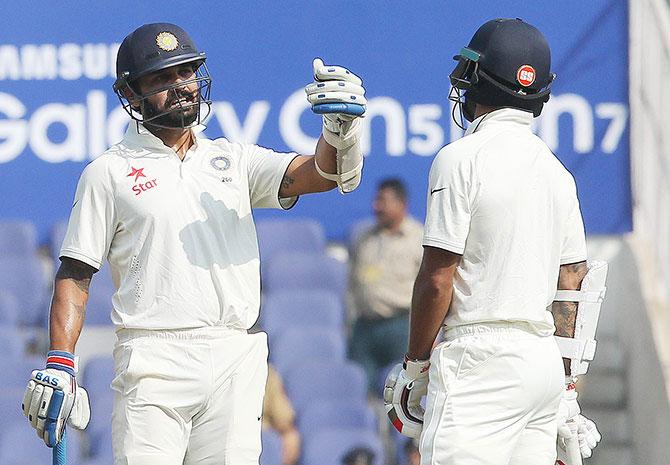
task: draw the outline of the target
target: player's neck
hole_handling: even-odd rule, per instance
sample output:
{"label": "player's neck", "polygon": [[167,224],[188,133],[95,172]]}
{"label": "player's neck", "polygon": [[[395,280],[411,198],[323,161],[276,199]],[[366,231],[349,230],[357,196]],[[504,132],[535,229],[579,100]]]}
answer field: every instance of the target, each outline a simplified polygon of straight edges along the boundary
{"label": "player's neck", "polygon": [[181,160],[183,160],[187,151],[191,148],[195,141],[194,135],[190,128],[178,128],[172,129],[148,126],[147,129],[154,135],[160,139],[168,147],[175,151]]}

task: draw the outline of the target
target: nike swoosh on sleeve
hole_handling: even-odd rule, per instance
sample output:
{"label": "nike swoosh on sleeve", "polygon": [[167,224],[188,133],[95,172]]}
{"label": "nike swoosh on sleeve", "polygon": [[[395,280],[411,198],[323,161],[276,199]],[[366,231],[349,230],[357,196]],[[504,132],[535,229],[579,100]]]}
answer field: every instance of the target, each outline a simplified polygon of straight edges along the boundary
{"label": "nike swoosh on sleeve", "polygon": [[79,201],[79,199],[78,199],[73,203],[72,208],[74,208]]}
{"label": "nike swoosh on sleeve", "polygon": [[442,191],[446,189],[446,187],[442,187],[444,188],[440,188],[431,190],[431,195],[438,192]]}

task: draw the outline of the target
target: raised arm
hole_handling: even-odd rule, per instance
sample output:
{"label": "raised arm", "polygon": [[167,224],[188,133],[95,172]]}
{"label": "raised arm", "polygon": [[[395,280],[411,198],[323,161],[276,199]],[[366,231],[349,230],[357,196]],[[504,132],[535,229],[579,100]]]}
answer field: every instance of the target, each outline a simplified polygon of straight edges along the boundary
{"label": "raised arm", "polygon": [[[552,305],[552,312],[556,329],[555,336],[574,337],[577,311],[577,302],[555,301]],[[559,270],[558,287],[559,290],[579,290],[581,286],[582,281],[588,270],[586,261],[582,261],[577,263],[562,265]],[[570,359],[563,358],[565,374],[570,376]]]}
{"label": "raised arm", "polygon": [[74,353],[76,343],[83,327],[85,316],[85,309],[88,298],[89,288],[92,276],[97,270],[89,265],[74,259],[64,257],[56,275],[50,315],[50,350],[60,350]]}
{"label": "raised arm", "polygon": [[297,157],[292,161],[287,169],[282,182],[279,193],[280,198],[287,198],[309,193],[322,192],[334,189],[338,184],[334,181],[327,179],[320,175],[316,168],[315,161],[323,171],[331,173],[337,172],[337,167],[336,158],[337,150],[325,141],[322,135],[316,145],[315,155],[311,156],[305,155],[301,155]]}

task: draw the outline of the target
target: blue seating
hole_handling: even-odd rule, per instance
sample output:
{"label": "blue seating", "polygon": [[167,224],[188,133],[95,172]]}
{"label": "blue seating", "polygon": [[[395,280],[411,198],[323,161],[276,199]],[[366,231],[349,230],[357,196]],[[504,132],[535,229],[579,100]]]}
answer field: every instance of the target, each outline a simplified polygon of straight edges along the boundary
{"label": "blue seating", "polygon": [[347,400],[351,403],[364,403],[367,398],[367,382],[365,374],[361,367],[351,362],[344,362],[321,360],[313,360],[307,359],[291,368],[284,378],[287,393],[299,416],[310,404],[326,401]]}
{"label": "blue seating", "polygon": [[3,371],[3,385],[10,389],[25,389],[29,380],[32,371],[38,369],[43,369],[45,365],[45,358],[42,356],[24,356],[16,359],[10,364],[5,364]]}
{"label": "blue seating", "polygon": [[280,373],[284,375],[295,366],[303,364],[307,360],[320,359],[326,361],[343,363],[345,359],[346,349],[344,338],[341,332],[327,329],[315,328],[303,329],[299,328],[287,329],[270,341],[270,359]]}
{"label": "blue seating", "polygon": [[345,313],[341,298],[332,292],[320,290],[307,290],[299,292],[281,290],[264,295],[261,312],[262,328],[272,336],[280,334],[284,330],[292,328],[309,327],[318,327],[335,330],[342,331],[344,326]]}
{"label": "blue seating", "polygon": [[302,460],[302,465],[341,465],[343,457],[352,449],[356,447],[364,447],[368,448],[374,452],[373,465],[382,465],[386,463],[384,460],[382,443],[379,437],[373,432],[366,430],[348,430],[333,429],[331,430],[322,430],[312,435],[304,435],[304,446]]}
{"label": "blue seating", "polygon": [[326,243],[326,237],[323,227],[318,221],[311,219],[267,219],[256,222],[256,228],[259,245],[261,260],[266,261],[272,260],[277,253],[305,253],[320,254],[324,252]]}
{"label": "blue seating", "polygon": [[107,417],[103,423],[99,423],[100,427],[97,430],[88,432],[89,436],[89,447],[88,452],[91,458],[95,460],[96,465],[98,464],[102,465],[107,464],[111,465],[113,462],[113,448],[112,435],[111,418]]}
{"label": "blue seating", "polygon": [[20,311],[18,298],[7,290],[0,290],[0,327],[13,327],[19,324]]}
{"label": "blue seating", "polygon": [[334,429],[355,429],[366,430],[374,432],[378,430],[378,418],[368,405],[365,402],[353,403],[349,400],[335,400],[331,401],[322,401],[316,402],[306,407],[298,418],[298,425],[300,430],[303,434],[314,433],[325,428]]}
{"label": "blue seating", "polygon": [[260,458],[260,465],[282,465],[282,443],[279,435],[272,430],[268,429],[263,429],[261,438],[262,446],[262,452]]}
{"label": "blue seating", "polygon": [[37,251],[37,234],[36,227],[31,222],[18,220],[14,221],[8,220],[0,221],[0,257],[7,258],[11,257],[15,258],[34,257]]}
{"label": "blue seating", "polygon": [[[86,431],[91,439],[90,448],[90,454],[97,456],[105,449],[105,441],[112,439],[107,437],[111,434],[111,420],[113,409],[115,394],[111,389],[102,390],[93,388],[97,390],[90,396],[91,418]],[[82,384],[82,386],[90,390],[87,385]]]}
{"label": "blue seating", "polygon": [[21,312],[18,319],[21,324],[35,326],[44,324],[47,311],[47,282],[44,269],[39,259],[35,257],[11,258],[0,257],[0,291],[13,295],[20,303]]}
{"label": "blue seating", "polygon": [[340,296],[344,296],[347,284],[347,269],[346,264],[324,254],[320,255],[304,253],[276,253],[264,268],[263,283],[263,291],[268,292],[274,292],[280,290],[324,290],[333,292]]}
{"label": "blue seating", "polygon": [[114,377],[114,361],[110,355],[105,357],[94,357],[88,360],[83,370],[82,379],[82,385],[90,392],[93,399],[100,395],[105,396],[112,392],[110,385]]}
{"label": "blue seating", "polygon": [[12,328],[1,327],[0,330],[0,353],[2,353],[6,356],[12,359],[23,357],[24,347],[24,338]]}
{"label": "blue seating", "polygon": [[[27,420],[17,424],[4,426],[0,434],[0,464],[6,465],[23,464],[52,464],[52,450],[45,445],[43,441],[38,438],[34,430]],[[67,431],[67,446],[68,464],[76,465],[81,462],[81,433],[71,428]]]}

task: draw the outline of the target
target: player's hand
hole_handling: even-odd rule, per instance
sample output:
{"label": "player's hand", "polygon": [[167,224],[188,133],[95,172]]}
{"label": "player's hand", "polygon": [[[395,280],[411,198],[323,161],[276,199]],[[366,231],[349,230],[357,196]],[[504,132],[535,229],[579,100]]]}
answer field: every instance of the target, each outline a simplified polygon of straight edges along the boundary
{"label": "player's hand", "polygon": [[90,409],[88,395],[85,389],[77,386],[75,375],[75,368],[74,355],[63,351],[49,351],[46,368],[41,370],[34,370],[25,392],[22,407],[24,414],[36,430],[37,434],[49,447],[53,447],[60,441],[66,424],[78,429],[83,429],[87,426],[90,419]]}
{"label": "player's hand", "polygon": [[396,365],[391,371],[386,379],[383,396],[387,414],[392,424],[401,434],[413,438],[419,438],[423,425],[424,410],[420,403],[427,392],[428,381],[429,361],[413,361],[406,358],[404,363]]}
{"label": "player's hand", "polygon": [[577,401],[577,392],[573,383],[569,383],[567,386],[560,404],[557,418],[558,428],[558,455],[559,463],[563,463],[566,465],[571,465],[575,461],[570,459],[569,442],[576,440],[581,458],[590,458],[593,450],[601,439],[601,436],[594,422],[580,414],[581,410]]}
{"label": "player's hand", "polygon": [[314,82],[305,87],[307,98],[315,113],[326,115],[332,115],[331,119],[339,118],[344,121],[348,121],[364,113],[366,104],[365,91],[360,78],[342,66],[326,66],[320,58],[316,58],[312,61]]}

